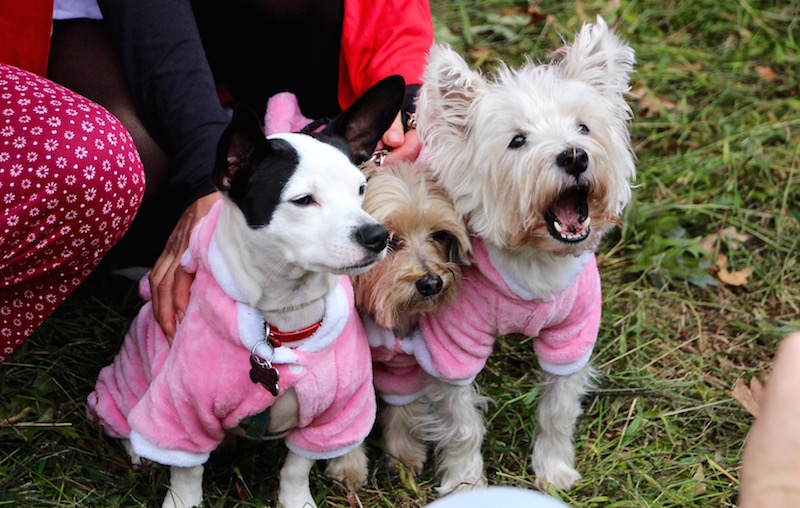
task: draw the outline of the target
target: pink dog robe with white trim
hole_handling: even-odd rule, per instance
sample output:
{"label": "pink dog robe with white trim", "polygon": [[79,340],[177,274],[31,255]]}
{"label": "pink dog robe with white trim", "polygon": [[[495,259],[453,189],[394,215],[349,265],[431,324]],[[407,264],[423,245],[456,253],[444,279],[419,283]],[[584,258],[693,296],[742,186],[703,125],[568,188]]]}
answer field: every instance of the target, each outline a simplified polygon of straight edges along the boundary
{"label": "pink dog robe with white trim", "polygon": [[[494,266],[483,242],[473,236],[472,242],[476,264],[464,268],[456,300],[441,310],[421,317],[418,330],[409,338],[404,339],[403,349],[413,353],[423,369],[435,377],[456,384],[469,384],[483,368],[492,350],[497,336],[519,333],[533,338],[533,347],[543,371],[558,375],[568,375],[578,371],[587,364],[598,335],[601,313],[601,285],[594,254],[583,255],[585,264],[568,287],[544,300],[521,296]],[[391,386],[379,386],[382,397]]]}
{"label": "pink dog robe with white trim", "polygon": [[[171,348],[153,316],[151,302],[146,303],[133,323],[114,362],[100,372],[95,391],[88,397],[88,412],[99,419],[108,434],[118,438],[129,438],[138,455],[163,464],[187,467],[202,464],[223,439],[225,429],[236,427],[244,418],[260,413],[276,400],[262,385],[251,382],[249,377],[251,349],[264,338],[264,321],[260,312],[242,303],[240,293],[212,235],[220,209],[218,202],[195,229],[183,261],[188,271],[196,272],[190,301]],[[376,409],[368,343],[354,307],[352,287],[344,276],[341,283],[326,298],[326,312],[321,327],[297,348],[278,347],[272,361],[280,376],[280,393],[294,387],[299,401],[299,425],[286,436],[286,444],[294,453],[314,459],[326,459],[343,455],[363,442],[373,426]],[[269,357],[268,346],[260,344],[255,352],[264,359]],[[147,282],[142,280],[143,296],[147,299]]]}

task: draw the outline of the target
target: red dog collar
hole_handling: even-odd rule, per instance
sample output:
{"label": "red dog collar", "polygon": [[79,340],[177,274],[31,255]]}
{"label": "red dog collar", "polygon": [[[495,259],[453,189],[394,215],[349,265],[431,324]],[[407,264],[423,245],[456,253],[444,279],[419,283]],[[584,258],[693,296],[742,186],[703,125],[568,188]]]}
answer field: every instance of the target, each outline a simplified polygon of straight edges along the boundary
{"label": "red dog collar", "polygon": [[296,331],[288,332],[282,332],[265,322],[265,337],[274,348],[280,347],[284,343],[294,342],[308,338],[318,330],[322,324],[322,320],[310,326]]}

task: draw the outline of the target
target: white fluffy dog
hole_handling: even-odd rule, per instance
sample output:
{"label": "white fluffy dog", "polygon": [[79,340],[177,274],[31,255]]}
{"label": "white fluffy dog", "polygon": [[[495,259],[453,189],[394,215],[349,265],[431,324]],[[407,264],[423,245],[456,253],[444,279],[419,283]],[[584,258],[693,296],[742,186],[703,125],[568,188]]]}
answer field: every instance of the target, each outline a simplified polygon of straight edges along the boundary
{"label": "white fluffy dog", "polygon": [[[518,333],[531,336],[544,376],[537,408],[537,425],[531,463],[540,484],[547,482],[565,490],[581,478],[574,465],[573,427],[581,411],[581,398],[590,387],[593,372],[589,360],[599,330],[601,301],[599,278],[594,253],[606,231],[620,223],[620,214],[630,199],[635,167],[628,128],[632,113],[625,99],[634,62],[634,52],[599,17],[596,24],[584,25],[572,43],[562,47],[548,64],[529,63],[518,69],[501,68],[491,81],[469,67],[460,55],[445,46],[433,46],[417,106],[418,130],[430,168],[471,230],[476,263],[465,269],[457,300],[439,312],[422,316],[419,332],[410,339],[415,358],[428,373],[455,386],[468,386],[486,363],[496,336]],[[473,456],[445,467],[470,484],[482,476],[482,461]],[[480,402],[461,397],[451,397],[447,411],[473,413]],[[464,431],[475,433],[473,417]],[[459,419],[441,418],[457,425]]]}

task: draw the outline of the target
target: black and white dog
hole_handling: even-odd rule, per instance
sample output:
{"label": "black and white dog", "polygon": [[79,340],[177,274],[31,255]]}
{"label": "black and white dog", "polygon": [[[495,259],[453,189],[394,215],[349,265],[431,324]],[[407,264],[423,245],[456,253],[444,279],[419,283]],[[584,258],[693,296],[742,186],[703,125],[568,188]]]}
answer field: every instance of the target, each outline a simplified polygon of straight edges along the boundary
{"label": "black and white dog", "polygon": [[285,437],[289,452],[281,472],[279,502],[286,508],[316,506],[309,487],[309,472],[316,459],[332,459],[325,472],[349,487],[357,487],[367,479],[367,458],[360,446],[376,419],[369,347],[353,304],[353,293],[347,275],[361,273],[385,257],[388,232],[361,208],[367,181],[355,165],[367,160],[400,108],[405,88],[402,78],[396,75],[379,82],[318,134],[290,133],[265,137],[257,119],[248,110],[236,109],[231,123],[220,140],[214,180],[224,197],[196,227],[182,264],[195,275],[189,305],[170,347],[153,317],[151,303],[146,303],[130,328],[116,360],[100,372],[95,391],[89,397],[89,411],[111,436],[122,439],[135,464],[142,458],[171,466],[170,489],[163,506],[196,506],[202,502],[202,466],[229,430],[238,430],[254,437]]}

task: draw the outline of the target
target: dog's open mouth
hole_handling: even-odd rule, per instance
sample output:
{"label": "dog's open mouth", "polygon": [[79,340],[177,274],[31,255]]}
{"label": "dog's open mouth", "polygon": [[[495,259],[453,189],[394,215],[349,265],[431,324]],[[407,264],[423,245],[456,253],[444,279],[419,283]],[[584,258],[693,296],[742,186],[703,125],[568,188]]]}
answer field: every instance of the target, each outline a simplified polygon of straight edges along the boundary
{"label": "dog's open mouth", "polygon": [[545,214],[545,218],[550,234],[558,240],[569,243],[579,242],[587,238],[590,233],[590,224],[589,209],[587,201],[588,192],[586,188],[580,187],[574,187],[563,192],[548,208]]}

